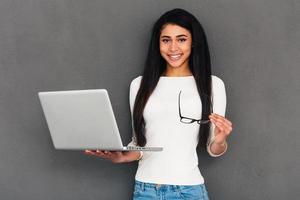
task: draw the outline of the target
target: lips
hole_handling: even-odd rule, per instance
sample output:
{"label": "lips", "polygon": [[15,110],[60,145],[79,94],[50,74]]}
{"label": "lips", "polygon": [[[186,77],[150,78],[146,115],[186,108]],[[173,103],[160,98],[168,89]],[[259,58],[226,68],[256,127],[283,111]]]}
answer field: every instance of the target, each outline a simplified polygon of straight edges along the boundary
{"label": "lips", "polygon": [[172,61],[176,61],[180,59],[181,58],[183,54],[168,54],[168,58]]}

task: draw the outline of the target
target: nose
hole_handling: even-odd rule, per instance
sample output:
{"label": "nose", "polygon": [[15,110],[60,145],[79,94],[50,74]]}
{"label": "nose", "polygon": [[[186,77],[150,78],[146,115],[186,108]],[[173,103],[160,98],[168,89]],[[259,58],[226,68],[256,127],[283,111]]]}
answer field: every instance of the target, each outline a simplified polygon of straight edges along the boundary
{"label": "nose", "polygon": [[173,42],[175,41],[171,42],[170,47],[169,45],[169,50],[172,52],[176,51],[178,48],[177,42]]}

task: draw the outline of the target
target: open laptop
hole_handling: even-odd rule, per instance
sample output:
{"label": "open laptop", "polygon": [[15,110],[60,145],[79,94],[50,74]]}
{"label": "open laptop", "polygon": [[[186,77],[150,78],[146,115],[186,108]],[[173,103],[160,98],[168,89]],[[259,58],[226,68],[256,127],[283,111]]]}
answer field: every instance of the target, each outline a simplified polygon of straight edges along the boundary
{"label": "open laptop", "polygon": [[59,91],[39,92],[38,95],[41,103],[55,149],[83,150],[86,149],[93,150],[97,149],[101,150],[118,151],[162,151],[163,147],[147,147],[123,146],[109,97],[106,89],[91,89],[87,90],[79,90]]}

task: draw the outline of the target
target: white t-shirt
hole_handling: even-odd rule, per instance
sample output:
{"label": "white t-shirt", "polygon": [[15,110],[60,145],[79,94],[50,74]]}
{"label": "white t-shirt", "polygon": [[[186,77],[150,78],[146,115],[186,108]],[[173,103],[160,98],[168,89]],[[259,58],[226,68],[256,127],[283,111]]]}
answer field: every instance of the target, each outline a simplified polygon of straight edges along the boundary
{"label": "white t-shirt", "polygon": [[[139,162],[135,178],[136,180],[149,183],[179,185],[195,185],[205,183],[198,166],[198,159],[196,150],[198,139],[200,125],[196,122],[189,124],[185,124],[180,121],[178,100],[179,93],[181,90],[180,102],[181,116],[197,119],[201,119],[202,111],[202,106],[200,97],[198,93],[196,83],[193,76],[171,77],[161,76],[157,85],[147,102],[143,114],[145,122],[145,133],[147,141],[146,146],[153,147],[163,147],[163,151],[159,152],[143,152],[143,157]],[[212,75],[213,112],[225,116],[226,102],[226,96],[225,87],[223,81],[216,76]],[[142,75],[132,81],[130,85],[129,99],[131,112],[132,117],[135,98],[140,86]],[[225,151],[219,155],[214,155],[210,150],[209,145],[214,139],[213,131],[216,126],[212,123],[207,145],[207,149],[209,154],[214,157],[222,155]],[[136,144],[134,129],[132,141],[128,145],[135,146]]]}

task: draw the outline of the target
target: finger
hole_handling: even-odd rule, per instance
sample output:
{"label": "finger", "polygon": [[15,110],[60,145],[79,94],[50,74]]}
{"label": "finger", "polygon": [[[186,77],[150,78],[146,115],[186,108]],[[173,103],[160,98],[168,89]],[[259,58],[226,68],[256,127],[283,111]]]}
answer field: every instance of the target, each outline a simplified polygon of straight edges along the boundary
{"label": "finger", "polygon": [[94,151],[90,150],[86,150],[85,153],[88,155],[90,155],[102,158],[108,158],[106,154],[105,154],[101,151],[98,150]]}
{"label": "finger", "polygon": [[104,155],[108,154],[109,151],[105,150],[96,150],[97,153],[104,154]]}
{"label": "finger", "polygon": [[98,153],[97,150],[88,150],[86,151],[88,155],[94,155],[92,156],[102,157],[102,156],[101,152],[100,154],[98,150]]}
{"label": "finger", "polygon": [[227,136],[232,131],[232,127],[224,120],[222,119],[225,118],[221,116],[217,117],[216,116],[213,112],[209,117],[210,119],[216,126],[220,131],[219,133],[224,134]]}
{"label": "finger", "polygon": [[209,116],[210,121],[212,121],[215,125],[218,121],[217,118],[212,116]]}
{"label": "finger", "polygon": [[220,122],[216,122],[216,126],[220,129],[223,134],[228,135],[229,135],[231,131],[231,127],[226,124],[227,123]]}
{"label": "finger", "polygon": [[224,130],[223,124],[219,122],[215,122],[216,127],[223,133],[225,129]]}
{"label": "finger", "polygon": [[108,152],[105,150],[95,150],[100,153],[106,154]]}
{"label": "finger", "polygon": [[223,126],[226,133],[227,134],[229,134],[232,130],[232,126],[231,122],[224,117],[220,116],[216,118],[217,122],[221,123],[222,127]]}
{"label": "finger", "polygon": [[98,156],[104,158],[108,157],[107,156],[106,152],[105,154],[106,151],[96,150],[97,157]]}
{"label": "finger", "polygon": [[88,153],[90,155],[96,156],[96,152],[94,151],[89,150]]}
{"label": "finger", "polygon": [[228,121],[225,120],[225,118],[220,118],[220,117],[216,119],[217,121],[227,126],[231,126],[230,122],[229,124]]}
{"label": "finger", "polygon": [[211,117],[210,116],[210,121],[215,125],[216,125],[216,121],[217,122],[215,118]]}
{"label": "finger", "polygon": [[88,155],[92,155],[92,152],[89,150],[85,150],[84,153]]}
{"label": "finger", "polygon": [[111,152],[106,150],[105,150],[101,152],[105,155],[111,155]]}
{"label": "finger", "polygon": [[231,132],[232,128],[225,122],[222,120],[215,120],[215,125],[219,128],[221,132],[227,135]]}
{"label": "finger", "polygon": [[232,122],[226,118],[224,117],[221,118],[230,126],[232,126]]}
{"label": "finger", "polygon": [[102,157],[103,158],[110,159],[113,155],[111,151],[103,150],[105,151],[99,151],[98,149],[98,155]]}
{"label": "finger", "polygon": [[222,118],[223,119],[225,117],[216,113],[212,113],[211,116],[218,119],[218,118]]}
{"label": "finger", "polygon": [[214,115],[212,116],[214,116],[218,119],[222,119],[223,120],[231,126],[232,126],[232,122],[228,120],[228,119],[221,115],[214,113],[213,112]]}
{"label": "finger", "polygon": [[210,116],[220,122],[222,122],[228,124],[228,126],[232,126],[232,124],[229,120],[222,116],[217,114],[213,113],[215,115]]}

